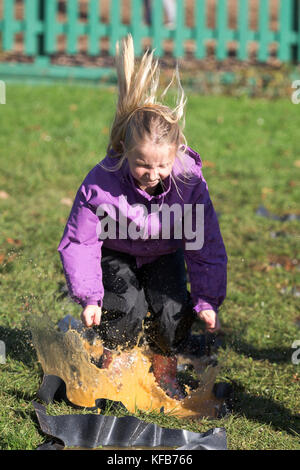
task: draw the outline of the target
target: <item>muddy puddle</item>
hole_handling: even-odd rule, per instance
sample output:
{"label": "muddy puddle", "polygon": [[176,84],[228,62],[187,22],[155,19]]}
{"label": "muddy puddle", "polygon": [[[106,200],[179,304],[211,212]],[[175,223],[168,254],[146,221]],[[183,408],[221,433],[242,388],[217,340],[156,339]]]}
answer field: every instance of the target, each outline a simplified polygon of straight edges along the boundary
{"label": "muddy puddle", "polygon": [[127,351],[114,351],[113,360],[107,369],[101,369],[96,365],[103,353],[103,345],[99,339],[94,339],[92,343],[83,338],[81,333],[73,329],[69,329],[64,333],[58,330],[57,326],[48,322],[43,326],[43,322],[37,321],[32,326],[33,343],[36,349],[39,361],[45,374],[58,376],[65,382],[67,398],[74,404],[83,407],[94,407],[96,399],[106,399],[122,402],[129,412],[135,413],[136,409],[147,411],[160,411],[163,406],[164,413],[169,413],[178,417],[204,417],[217,418],[224,400],[217,399],[213,393],[213,388],[219,369],[218,365],[210,364],[211,360],[206,357],[197,359],[190,356],[178,355],[178,364],[189,364],[197,378],[196,387],[192,390],[186,385],[187,397],[179,401],[171,398],[159,387],[151,370],[152,358],[151,351],[145,347],[136,347]]}

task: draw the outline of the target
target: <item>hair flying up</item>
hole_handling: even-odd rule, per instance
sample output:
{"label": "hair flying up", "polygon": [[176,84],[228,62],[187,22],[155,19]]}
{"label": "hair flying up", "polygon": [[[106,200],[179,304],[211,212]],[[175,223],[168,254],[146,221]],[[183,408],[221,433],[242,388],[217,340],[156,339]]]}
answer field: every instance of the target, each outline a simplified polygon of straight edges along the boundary
{"label": "hair flying up", "polygon": [[[176,107],[172,109],[157,100],[157,95],[160,71],[158,61],[153,58],[154,50],[145,52],[138,67],[135,62],[133,36],[129,35],[116,44],[116,66],[118,81],[118,97],[116,113],[111,128],[107,152],[113,149],[119,157],[124,153],[122,141],[124,143],[126,151],[131,150],[146,138],[155,144],[167,143],[175,145],[177,150],[181,145],[186,145],[186,140],[182,131],[185,126],[185,117],[184,113],[187,100],[180,82],[178,67],[178,62],[171,81],[160,96],[163,100],[176,75],[179,88],[177,96]],[[121,157],[120,165],[124,161]]]}

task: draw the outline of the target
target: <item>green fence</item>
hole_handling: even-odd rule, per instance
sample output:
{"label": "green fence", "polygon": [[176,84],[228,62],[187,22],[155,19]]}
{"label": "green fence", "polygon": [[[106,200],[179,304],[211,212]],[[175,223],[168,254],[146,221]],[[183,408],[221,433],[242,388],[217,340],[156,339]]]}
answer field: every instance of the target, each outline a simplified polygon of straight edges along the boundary
{"label": "green fence", "polygon": [[131,16],[129,25],[121,22],[121,0],[109,0],[109,22],[103,23],[100,18],[101,0],[87,0],[87,19],[83,23],[79,17],[78,0],[66,0],[65,22],[57,22],[58,0],[24,0],[24,18],[16,21],[14,13],[16,0],[2,0],[2,17],[0,17],[0,27],[1,47],[3,52],[14,50],[14,37],[16,33],[23,33],[24,55],[34,58],[31,64],[22,63],[0,62],[0,78],[14,75],[36,77],[42,76],[63,78],[67,77],[97,79],[112,73],[112,69],[106,69],[99,67],[79,67],[54,65],[51,60],[51,55],[56,54],[57,35],[65,35],[66,39],[65,54],[76,56],[78,36],[87,36],[87,55],[96,57],[101,54],[100,38],[109,38],[109,54],[114,57],[116,41],[130,32],[133,36],[136,54],[140,56],[144,50],[142,42],[143,38],[149,38],[158,58],[164,55],[163,43],[165,39],[170,39],[174,42],[173,55],[177,59],[185,56],[185,40],[194,41],[194,59],[202,59],[207,56],[206,44],[208,40],[215,40],[215,58],[222,61],[228,57],[228,41],[235,41],[237,45],[237,58],[242,61],[248,58],[248,44],[254,42],[258,44],[257,59],[261,62],[268,61],[270,44],[277,45],[277,58],[283,62],[300,61],[300,0],[278,0],[278,27],[276,31],[270,29],[270,0],[259,0],[258,25],[256,31],[249,28],[249,0],[237,0],[237,20],[235,29],[228,28],[228,0],[216,0],[215,25],[213,29],[207,27],[207,0],[194,0],[194,27],[186,27],[186,10],[184,0],[177,0],[177,17],[175,29],[167,29],[164,24],[163,2],[159,0],[152,0],[152,21],[150,26],[144,23],[143,0],[131,0]]}

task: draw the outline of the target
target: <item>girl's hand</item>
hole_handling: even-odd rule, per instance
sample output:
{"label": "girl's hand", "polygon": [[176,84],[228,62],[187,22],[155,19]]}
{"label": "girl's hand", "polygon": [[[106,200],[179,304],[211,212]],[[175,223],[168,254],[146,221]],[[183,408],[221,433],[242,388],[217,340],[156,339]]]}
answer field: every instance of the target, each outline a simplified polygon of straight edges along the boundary
{"label": "girl's hand", "polygon": [[204,310],[202,311],[197,313],[197,317],[206,323],[206,330],[211,333],[215,332],[221,328],[220,322],[218,316],[214,310]]}
{"label": "girl's hand", "polygon": [[102,311],[101,307],[100,307],[96,305],[87,305],[83,311],[81,315],[81,319],[84,324],[86,327],[90,327],[94,325],[100,325]]}

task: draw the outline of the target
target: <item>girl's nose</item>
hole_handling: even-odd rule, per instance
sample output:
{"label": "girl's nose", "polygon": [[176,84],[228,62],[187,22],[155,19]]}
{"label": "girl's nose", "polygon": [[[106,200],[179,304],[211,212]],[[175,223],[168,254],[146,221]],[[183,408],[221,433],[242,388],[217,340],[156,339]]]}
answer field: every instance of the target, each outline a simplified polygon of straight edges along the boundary
{"label": "girl's nose", "polygon": [[157,170],[155,169],[152,169],[151,171],[150,169],[148,175],[149,181],[156,181],[158,177],[157,172]]}

